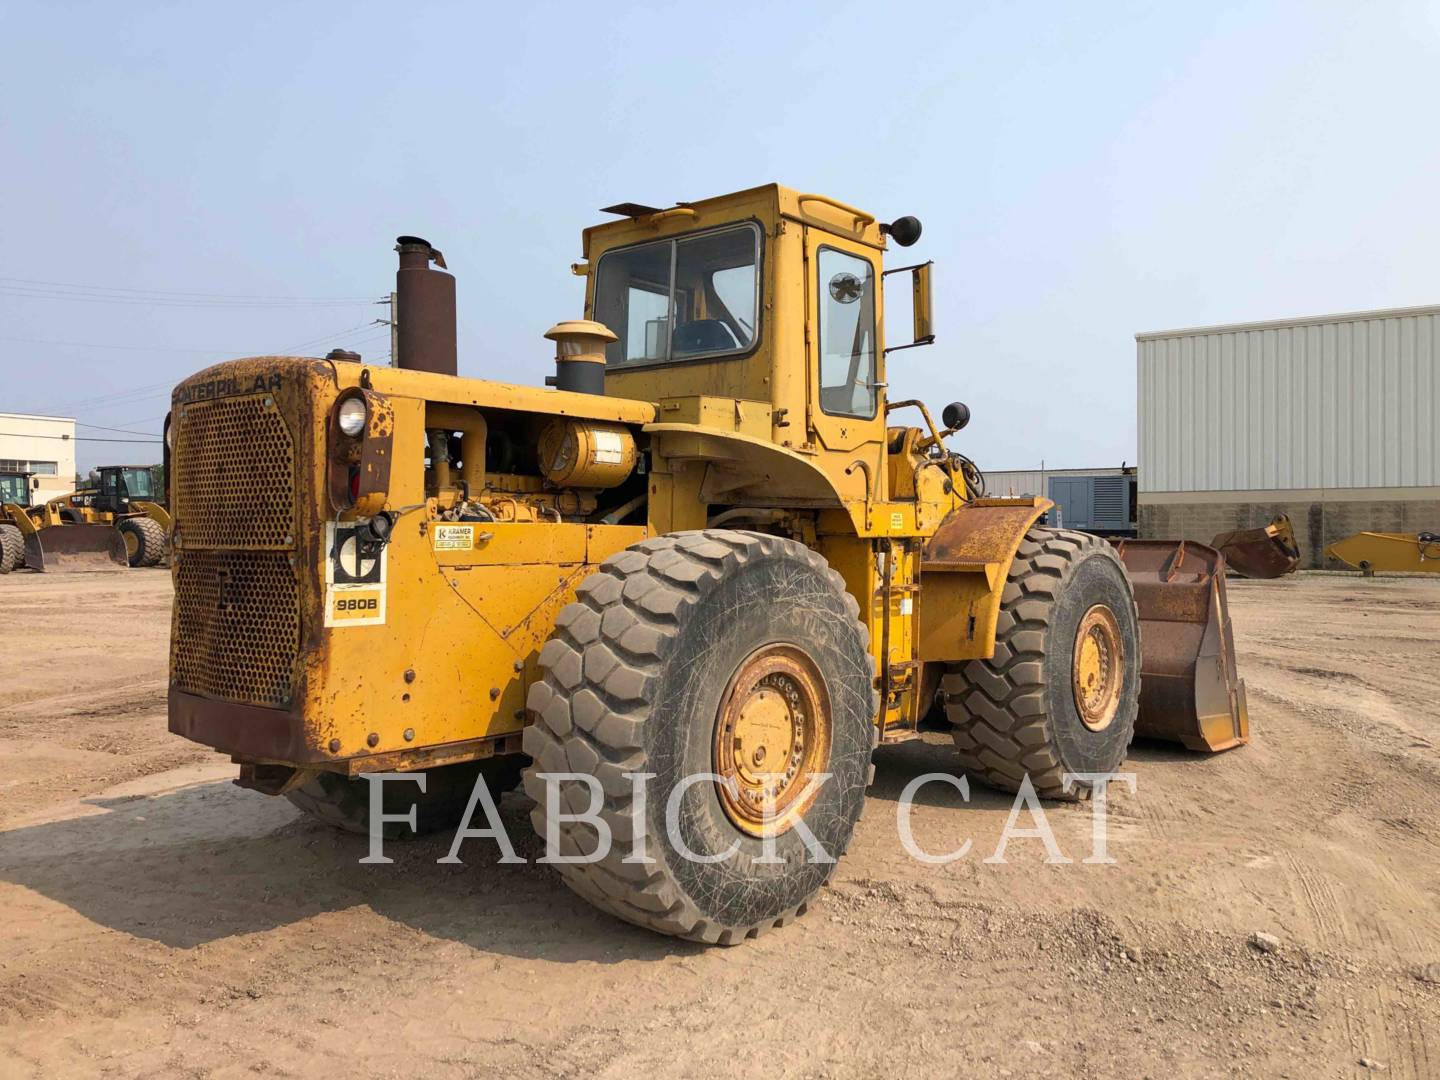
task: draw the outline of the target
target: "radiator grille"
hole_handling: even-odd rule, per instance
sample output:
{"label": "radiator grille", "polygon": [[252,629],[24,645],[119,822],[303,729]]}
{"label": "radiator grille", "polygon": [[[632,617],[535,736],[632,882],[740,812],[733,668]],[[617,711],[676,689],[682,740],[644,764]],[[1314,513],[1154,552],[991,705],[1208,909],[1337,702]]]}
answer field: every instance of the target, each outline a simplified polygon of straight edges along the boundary
{"label": "radiator grille", "polygon": [[233,701],[273,707],[285,705],[289,701],[292,666],[301,644],[297,576],[286,555],[280,552],[202,551],[188,549],[175,553],[176,600],[174,638],[174,675],[178,689]]}
{"label": "radiator grille", "polygon": [[258,395],[187,404],[180,419],[172,462],[175,473],[176,521],[183,548],[290,549],[295,535],[294,480],[295,462],[292,438],[273,399]]}
{"label": "radiator grille", "polygon": [[1128,524],[1128,478],[1122,477],[1098,477],[1094,478],[1092,522],[1098,526],[1122,528]]}

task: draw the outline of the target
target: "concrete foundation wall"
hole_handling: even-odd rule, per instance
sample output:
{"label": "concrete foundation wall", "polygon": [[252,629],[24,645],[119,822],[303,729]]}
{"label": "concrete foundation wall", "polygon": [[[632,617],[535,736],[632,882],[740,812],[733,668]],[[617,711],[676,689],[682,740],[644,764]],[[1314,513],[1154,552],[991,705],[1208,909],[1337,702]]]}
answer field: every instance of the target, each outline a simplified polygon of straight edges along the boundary
{"label": "concrete foundation wall", "polygon": [[1138,528],[1141,538],[1176,538],[1208,543],[1217,533],[1266,525],[1278,513],[1288,514],[1301,550],[1301,568],[1340,569],[1345,565],[1323,556],[1325,546],[1361,531],[1398,532],[1440,531],[1440,496],[1417,499],[1394,498],[1358,499],[1352,490],[1342,499],[1308,496],[1298,492],[1228,493],[1227,501],[1180,501],[1181,493],[1167,493],[1166,501],[1149,501],[1142,493],[1138,510]]}

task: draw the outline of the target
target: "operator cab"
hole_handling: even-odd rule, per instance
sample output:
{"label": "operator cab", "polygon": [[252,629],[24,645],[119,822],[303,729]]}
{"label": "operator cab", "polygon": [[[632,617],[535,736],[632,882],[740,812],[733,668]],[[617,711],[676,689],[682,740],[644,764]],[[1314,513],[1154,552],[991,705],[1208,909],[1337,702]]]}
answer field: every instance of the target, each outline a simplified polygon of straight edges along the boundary
{"label": "operator cab", "polygon": [[[930,343],[929,264],[886,271],[881,261],[890,241],[907,247],[920,237],[920,224],[912,217],[882,225],[874,216],[827,197],[771,185],[663,209],[629,202],[606,208],[624,219],[585,230],[585,260],[574,271],[588,278],[586,317],[607,327],[617,338],[605,348],[604,393],[657,403],[660,424],[690,424],[740,435],[801,455],[827,473],[842,499],[876,502],[888,499],[883,280],[890,274],[914,271],[916,339],[897,348]],[[742,500],[747,494],[731,489],[727,497]]]}
{"label": "operator cab", "polygon": [[96,510],[115,513],[122,513],[127,511],[132,500],[152,501],[155,496],[155,484],[151,468],[135,466],[105,466],[100,469],[100,480],[98,493],[92,497],[90,504]]}
{"label": "operator cab", "polygon": [[32,474],[27,472],[0,472],[0,505],[10,504],[25,508],[31,506],[30,493],[32,489]]}

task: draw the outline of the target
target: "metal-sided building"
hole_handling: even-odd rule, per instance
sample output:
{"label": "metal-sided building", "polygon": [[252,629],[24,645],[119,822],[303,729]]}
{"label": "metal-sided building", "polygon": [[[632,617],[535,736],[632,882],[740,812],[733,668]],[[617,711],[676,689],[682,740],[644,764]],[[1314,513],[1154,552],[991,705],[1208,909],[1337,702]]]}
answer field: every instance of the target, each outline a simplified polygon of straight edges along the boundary
{"label": "metal-sided building", "polygon": [[69,418],[6,413],[0,412],[0,472],[28,472],[34,474],[33,480],[36,484],[30,495],[31,503],[39,503],[67,494],[75,489],[76,462],[75,419]]}
{"label": "metal-sided building", "polygon": [[1290,516],[1302,549],[1302,566],[1322,567],[1324,546],[1361,530],[1404,532],[1440,529],[1440,310],[1440,306],[1388,310],[1138,334],[1139,529],[1141,537],[1178,537],[1206,541],[1221,531],[1263,525],[1279,511]]}

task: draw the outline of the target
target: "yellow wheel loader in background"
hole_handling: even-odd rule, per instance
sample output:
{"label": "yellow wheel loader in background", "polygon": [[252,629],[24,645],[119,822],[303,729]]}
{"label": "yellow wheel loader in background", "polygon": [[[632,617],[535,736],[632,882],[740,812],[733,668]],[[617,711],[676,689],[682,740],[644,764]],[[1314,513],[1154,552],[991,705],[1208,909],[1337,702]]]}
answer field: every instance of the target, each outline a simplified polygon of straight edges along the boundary
{"label": "yellow wheel loader in background", "polygon": [[157,489],[151,467],[106,465],[99,468],[97,487],[81,489],[38,506],[30,506],[27,500],[5,502],[0,523],[0,542],[14,546],[18,537],[22,558],[11,565],[0,564],[0,573],[22,565],[40,571],[71,572],[157,565],[165,558],[170,516],[163,503],[155,499]]}
{"label": "yellow wheel loader in background", "polygon": [[[930,264],[884,269],[886,247],[915,243],[921,224],[908,216],[889,223],[831,198],[772,185],[665,209],[626,203],[584,234],[585,319],[553,327],[557,369],[548,389],[456,377],[455,284],[440,253],[415,236],[398,240],[398,368],[362,364],[354,357],[255,357],[212,366],[177,386],[167,424],[175,592],[169,695],[170,730],[234,756],[243,786],[288,798],[319,819],[361,831],[371,822],[366,773],[425,771],[426,786],[385,783],[384,810],[418,805],[416,831],[456,826],[477,778],[497,794],[523,777],[539,833],[557,832],[561,853],[596,858],[557,866],[568,886],[608,912],[667,934],[731,944],[800,913],[834,867],[807,857],[806,833],[838,858],[862,810],[875,745],[914,738],[940,684],[963,770],[1012,791],[1028,777],[1043,796],[1085,796],[1095,775],[1118,768],[1137,730],[1212,751],[1244,742],[1249,728],[1225,604],[1223,559],[1200,544],[1106,541],[1037,525],[1048,499],[985,499],[979,472],[944,444],[969,418],[958,402],[937,423],[922,402],[886,400],[888,353],[930,341]],[[904,272],[914,305],[914,339],[885,346],[883,282]]]}

